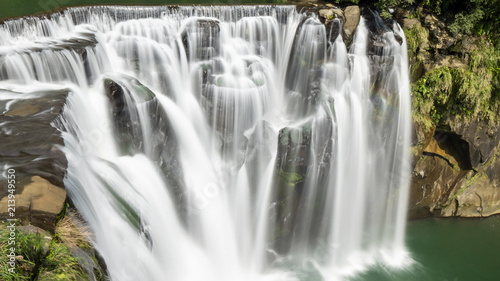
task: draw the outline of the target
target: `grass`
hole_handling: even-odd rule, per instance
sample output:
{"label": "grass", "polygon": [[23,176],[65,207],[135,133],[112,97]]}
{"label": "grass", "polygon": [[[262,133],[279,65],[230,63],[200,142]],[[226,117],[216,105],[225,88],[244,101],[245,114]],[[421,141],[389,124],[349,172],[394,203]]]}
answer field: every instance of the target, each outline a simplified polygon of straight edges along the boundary
{"label": "grass", "polygon": [[9,267],[7,254],[9,253],[11,245],[8,245],[10,231],[4,224],[0,228],[0,265],[0,280],[41,280],[45,281],[58,280],[88,280],[88,277],[80,265],[77,258],[72,255],[71,250],[76,247],[84,249],[91,248],[87,238],[91,234],[81,221],[77,220],[74,214],[70,213],[58,222],[55,229],[55,234],[52,238],[39,233],[19,231],[17,226],[15,233],[16,264],[14,273],[8,271]]}

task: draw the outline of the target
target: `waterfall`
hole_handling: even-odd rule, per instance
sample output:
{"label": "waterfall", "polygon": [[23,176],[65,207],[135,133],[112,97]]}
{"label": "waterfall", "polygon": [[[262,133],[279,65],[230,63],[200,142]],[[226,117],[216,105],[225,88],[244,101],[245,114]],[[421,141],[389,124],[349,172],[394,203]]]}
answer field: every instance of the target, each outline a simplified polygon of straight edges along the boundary
{"label": "waterfall", "polygon": [[[376,264],[402,268],[410,259],[403,245],[408,194],[410,131],[410,99],[407,50],[403,32],[397,24],[386,26],[377,15],[369,12],[362,16],[351,44],[346,46],[340,32],[326,29],[315,14],[298,12],[296,6],[128,7],[72,7],[49,17],[11,20],[0,26],[0,88],[15,91],[21,100],[33,93],[65,89],[69,93],[63,114],[54,124],[63,134],[68,165],[65,186],[72,201],[93,231],[92,243],[103,257],[112,280],[250,280],[343,280]],[[335,19],[331,28],[342,28],[339,20]]]}

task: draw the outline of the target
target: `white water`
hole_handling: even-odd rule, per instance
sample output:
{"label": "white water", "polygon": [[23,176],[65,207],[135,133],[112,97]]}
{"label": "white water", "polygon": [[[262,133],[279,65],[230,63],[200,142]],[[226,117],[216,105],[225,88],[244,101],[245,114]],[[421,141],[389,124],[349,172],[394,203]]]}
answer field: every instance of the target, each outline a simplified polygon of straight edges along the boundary
{"label": "white water", "polygon": [[[54,124],[63,131],[69,168],[65,182],[70,197],[95,233],[94,244],[103,257],[112,280],[342,280],[377,263],[401,268],[409,261],[404,245],[409,170],[410,102],[406,43],[399,44],[394,36],[405,37],[398,25],[378,37],[378,51],[368,56],[369,31],[363,18],[350,47],[346,47],[341,37],[328,41],[326,28],[316,18],[297,13],[294,6],[220,6],[216,7],[113,7],[75,8],[41,21],[21,20],[7,22],[0,29],[0,89],[17,89],[24,95],[56,86],[68,88],[71,93],[62,118]],[[123,90],[112,98],[105,91],[111,80]]]}

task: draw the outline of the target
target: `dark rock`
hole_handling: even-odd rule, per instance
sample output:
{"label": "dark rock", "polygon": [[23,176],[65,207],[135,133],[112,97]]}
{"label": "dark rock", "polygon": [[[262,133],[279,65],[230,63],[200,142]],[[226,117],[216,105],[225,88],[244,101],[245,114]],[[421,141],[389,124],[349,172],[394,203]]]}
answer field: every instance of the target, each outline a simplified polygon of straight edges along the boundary
{"label": "dark rock", "polygon": [[[326,182],[330,173],[330,167],[333,160],[333,139],[334,135],[332,119],[328,117],[309,121],[297,127],[288,127],[280,130],[278,138],[278,149],[275,164],[275,177],[272,212],[273,216],[273,237],[274,249],[281,254],[287,253],[292,245],[293,238],[298,235],[305,235],[312,241],[319,237],[322,224],[319,218],[323,217],[323,213],[325,206],[325,193],[328,186]],[[305,189],[311,189],[316,193],[310,193],[315,203],[311,207],[304,199]],[[309,180],[314,178],[318,180],[313,185]],[[305,225],[311,225],[306,229],[301,229]]]}
{"label": "dark rock", "polygon": [[[186,214],[186,207],[184,200],[184,187],[182,167],[179,161],[179,154],[178,143],[169,123],[168,116],[152,91],[143,85],[137,79],[123,75],[114,79],[108,78],[104,80],[106,93],[113,107],[113,112],[114,128],[123,154],[133,155],[137,153],[143,153],[150,157],[162,171],[168,186],[176,198],[176,203],[182,214]],[[149,135],[144,135],[139,113],[138,106],[145,107],[147,114],[145,122],[149,122],[151,130]],[[144,143],[145,136],[149,141],[147,148]]]}
{"label": "dark rock", "polygon": [[297,218],[299,214],[298,210],[304,189],[305,179],[311,153],[311,143],[312,123],[308,123],[298,128],[285,128],[280,131],[278,138],[278,150],[275,165],[275,170],[276,174],[274,187],[276,186],[274,198],[273,202],[277,202],[274,207],[275,218],[274,224],[275,247],[276,251],[281,254],[287,253],[291,246],[293,236],[297,222]]}
{"label": "dark rock", "polygon": [[[327,45],[324,28],[319,22],[309,20],[301,23],[298,29],[293,45],[286,77],[285,85],[289,93],[289,100],[288,111],[294,114],[306,116],[314,112],[319,103],[319,99],[321,80],[323,73],[322,63],[325,59],[325,52]],[[315,50],[308,50],[302,46],[309,45],[310,42],[302,42],[306,40],[315,40]]]}
{"label": "dark rock", "polygon": [[[54,228],[54,222],[57,215],[61,210],[66,199],[63,180],[66,172],[67,162],[63,152],[58,149],[64,143],[60,132],[50,124],[56,122],[65,104],[68,90],[30,93],[36,97],[29,99],[21,99],[17,100],[7,108],[6,104],[14,101],[7,99],[0,101],[0,123],[2,123],[0,153],[3,164],[15,169],[16,185],[15,183],[16,207],[15,217],[25,224],[30,223],[43,229],[52,232]],[[0,220],[10,219],[7,208],[8,192],[6,180],[2,180],[0,184],[1,209]],[[9,94],[25,95],[28,93],[13,93]]]}
{"label": "dark rock", "polygon": [[339,19],[335,19],[331,21],[330,20],[327,24],[326,22],[327,40],[332,44],[341,33],[342,31],[342,21]]}
{"label": "dark rock", "polygon": [[492,128],[485,122],[472,121],[468,123],[455,121],[452,126],[453,131],[466,141],[469,146],[469,155],[472,167],[478,168],[480,164],[487,162],[493,157],[500,140],[500,127]]}
{"label": "dark rock", "polygon": [[431,216],[442,217],[454,216],[467,217],[482,217],[500,213],[500,184],[498,170],[500,163],[498,157],[500,140],[498,133],[499,128],[489,128],[485,122],[472,121],[468,123],[455,121],[450,123],[448,128],[435,130],[431,138],[428,134],[419,136],[421,143],[415,147],[425,147],[417,150],[417,159],[415,168],[412,175],[410,191],[410,218],[418,218]]}
{"label": "dark rock", "polygon": [[[123,154],[133,155],[144,151],[143,135],[139,113],[134,100],[133,95],[127,88],[110,79],[105,79],[104,82],[107,95],[112,105],[114,126],[119,144]],[[147,102],[152,100],[154,96],[151,96],[143,102]],[[138,83],[136,79],[131,78],[132,83]]]}
{"label": "dark rock", "polygon": [[219,36],[220,30],[219,21],[210,19],[196,19],[186,25],[184,29],[181,33],[182,42],[188,59],[195,58],[198,60],[207,60],[217,56],[220,50],[220,43]]}

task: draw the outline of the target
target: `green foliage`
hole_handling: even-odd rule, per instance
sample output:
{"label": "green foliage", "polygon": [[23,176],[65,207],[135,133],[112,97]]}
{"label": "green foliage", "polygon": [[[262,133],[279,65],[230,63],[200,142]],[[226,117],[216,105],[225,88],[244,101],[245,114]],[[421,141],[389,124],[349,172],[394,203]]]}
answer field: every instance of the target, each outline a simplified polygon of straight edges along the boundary
{"label": "green foliage", "polygon": [[500,0],[367,0],[363,1],[357,0],[335,0],[335,4],[356,4],[373,5],[380,12],[380,16],[385,19],[389,19],[393,16],[388,12],[388,8],[415,6],[422,6],[427,10],[447,18],[448,24],[448,30],[454,34],[475,34],[488,36],[496,45],[500,45],[500,36],[498,30],[500,30]]}
{"label": "green foliage", "polygon": [[7,263],[11,245],[8,245],[10,230],[3,225],[0,225],[0,261],[1,265],[0,270],[0,280],[88,280],[88,278],[79,264],[77,259],[72,255],[69,248],[57,235],[52,239],[38,233],[28,232],[24,233],[16,229],[15,234],[16,262],[14,274],[8,271],[10,267]]}
{"label": "green foliage", "polygon": [[471,118],[478,118],[495,124],[499,122],[500,97],[498,93],[498,85],[498,76],[500,65],[500,53],[490,44],[483,42],[483,46],[478,50],[471,54],[468,69],[443,67],[435,69],[427,73],[413,85],[413,94],[414,118],[418,122],[428,128],[432,125],[438,125],[448,117],[458,117],[465,121]]}
{"label": "green foliage", "polygon": [[[15,231],[16,235],[16,245],[11,245],[8,244],[10,232],[4,225],[0,225],[0,261],[1,265],[0,270],[0,280],[30,280],[31,271],[29,270],[34,268],[36,260],[34,258],[39,255],[39,251],[41,248],[41,239],[40,235],[34,234],[23,234],[17,230]],[[8,271],[10,267],[7,263],[10,258],[6,256],[10,253],[11,246],[16,247],[16,264],[14,274]],[[34,250],[33,254],[30,250]],[[25,256],[20,253],[27,254]]]}
{"label": "green foliage", "polygon": [[79,264],[76,258],[72,256],[72,255],[68,247],[64,244],[59,243],[54,241],[52,244],[51,251],[44,260],[42,264],[43,267],[39,276],[38,280],[42,281],[61,280],[86,280],[88,279]]}
{"label": "green foliage", "polygon": [[425,28],[419,25],[411,29],[404,29],[405,34],[407,41],[407,46],[409,53],[410,56],[414,56],[418,53],[419,49],[423,49],[427,48],[428,43],[429,31]]}
{"label": "green foliage", "polygon": [[472,9],[474,10],[461,12],[455,15],[455,18],[452,24],[448,28],[449,31],[454,34],[464,33],[465,34],[471,34],[474,29],[479,22],[483,19],[485,12],[479,8]]}

